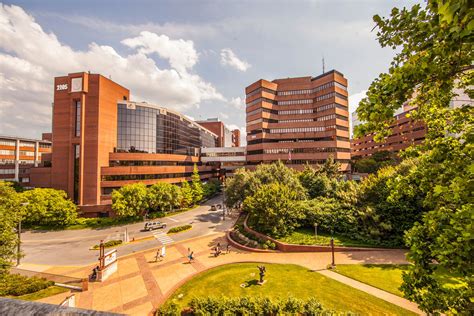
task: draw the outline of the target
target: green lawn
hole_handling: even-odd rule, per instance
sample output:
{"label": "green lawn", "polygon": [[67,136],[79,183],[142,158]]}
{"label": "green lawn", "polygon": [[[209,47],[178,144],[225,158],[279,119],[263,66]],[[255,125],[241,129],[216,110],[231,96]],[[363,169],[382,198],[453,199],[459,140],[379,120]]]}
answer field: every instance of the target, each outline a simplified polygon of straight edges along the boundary
{"label": "green lawn", "polygon": [[[331,237],[328,233],[318,232],[318,237],[315,237],[315,233],[314,229],[304,228],[299,228],[290,235],[277,240],[290,244],[309,245],[330,245],[330,241]],[[366,247],[379,247],[374,244],[370,244],[362,242],[363,241],[354,240],[344,236],[340,236],[335,234],[334,237],[334,242],[336,246]]]}
{"label": "green lawn", "polygon": [[[360,314],[369,315],[414,315],[413,313],[380,299],[309,270],[298,265],[270,264],[265,264],[267,272],[265,278],[267,282],[262,286],[257,285],[258,273],[257,263],[243,263],[227,265],[215,268],[200,274],[176,290],[168,301],[174,300],[182,307],[186,307],[193,297],[217,297],[226,296],[230,297],[249,296],[258,296],[276,298],[285,298],[291,296],[303,299],[311,297],[316,297],[325,308],[340,311],[349,311]],[[242,287],[243,283],[247,285]]]}
{"label": "green lawn", "polygon": [[69,291],[69,289],[57,286],[51,286],[47,288],[33,293],[27,294],[20,296],[8,296],[11,298],[25,300],[29,301],[33,301],[37,300],[51,296],[61,293]]}
{"label": "green lawn", "polygon": [[385,264],[377,265],[366,264],[362,265],[337,265],[335,272],[339,273],[343,275],[378,288],[402,297],[402,293],[399,289],[402,283],[402,271],[406,271],[408,269],[408,265],[395,265]]}
{"label": "green lawn", "polygon": [[[336,272],[356,280],[378,288],[399,296],[403,296],[403,295],[399,288],[402,284],[402,272],[408,270],[409,265],[371,264],[365,264],[363,265],[337,265],[335,272]],[[449,274],[445,270],[437,269],[435,276],[445,287],[455,288],[465,286],[461,279]]]}

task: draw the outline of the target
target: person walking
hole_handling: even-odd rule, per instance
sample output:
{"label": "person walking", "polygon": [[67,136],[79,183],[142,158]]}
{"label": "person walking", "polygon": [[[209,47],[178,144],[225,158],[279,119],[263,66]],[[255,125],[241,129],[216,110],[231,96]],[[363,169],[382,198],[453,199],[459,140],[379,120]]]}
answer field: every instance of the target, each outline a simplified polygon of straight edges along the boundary
{"label": "person walking", "polygon": [[194,252],[191,251],[188,257],[189,261],[189,263],[192,263],[194,260]]}
{"label": "person walking", "polygon": [[226,254],[229,254],[230,252],[230,246],[229,242],[226,246]]}
{"label": "person walking", "polygon": [[155,262],[159,262],[157,261],[160,259],[161,251],[161,250],[162,249],[158,248],[155,256]]}

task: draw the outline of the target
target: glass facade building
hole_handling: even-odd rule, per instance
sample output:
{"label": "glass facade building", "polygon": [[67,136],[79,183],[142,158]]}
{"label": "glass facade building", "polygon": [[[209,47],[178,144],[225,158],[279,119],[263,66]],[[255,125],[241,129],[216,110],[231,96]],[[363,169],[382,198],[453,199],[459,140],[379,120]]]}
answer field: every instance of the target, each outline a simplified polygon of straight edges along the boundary
{"label": "glass facade building", "polygon": [[179,114],[166,109],[143,103],[126,102],[118,104],[117,135],[117,145],[116,152],[156,153],[171,154],[193,155],[194,156],[198,154],[198,149],[202,147],[215,147],[217,143],[217,136],[183,116]]}

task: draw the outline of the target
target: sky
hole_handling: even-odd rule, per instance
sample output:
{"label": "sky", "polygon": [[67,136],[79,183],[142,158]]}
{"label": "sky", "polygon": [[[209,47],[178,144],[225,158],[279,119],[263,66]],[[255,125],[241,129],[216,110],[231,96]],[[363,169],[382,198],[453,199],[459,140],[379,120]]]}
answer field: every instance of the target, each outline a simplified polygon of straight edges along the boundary
{"label": "sky", "polygon": [[272,80],[279,78],[320,75],[323,71],[322,62],[324,57],[326,71],[335,69],[343,73],[348,80],[350,111],[354,111],[373,79],[387,70],[395,52],[389,48],[381,48],[377,41],[372,18],[374,14],[388,16],[392,7],[412,6],[415,1],[356,0],[336,1],[298,1],[294,0],[252,1],[146,1],[142,0],[128,1],[63,1],[40,0],[34,1],[6,1],[0,4],[0,135],[40,138],[42,132],[51,131],[51,104],[53,100],[53,78],[81,71],[99,73],[130,89],[132,100],[153,103],[176,110],[196,120],[217,117],[232,129],[239,128],[245,138],[245,87],[260,79]]}

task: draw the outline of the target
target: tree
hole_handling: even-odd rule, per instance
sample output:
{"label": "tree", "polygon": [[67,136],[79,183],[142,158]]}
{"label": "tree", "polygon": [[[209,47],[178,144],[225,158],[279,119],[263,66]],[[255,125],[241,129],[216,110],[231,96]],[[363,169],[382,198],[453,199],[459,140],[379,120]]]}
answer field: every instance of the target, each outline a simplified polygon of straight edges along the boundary
{"label": "tree", "polygon": [[416,165],[417,161],[412,159],[403,161],[399,166],[390,166],[380,169],[376,174],[372,174],[362,180],[358,189],[357,208],[359,211],[359,228],[358,233],[364,237],[372,239],[380,242],[388,243],[399,246],[404,244],[403,239],[405,232],[413,227],[414,223],[419,220],[426,209],[423,205],[423,201],[425,196],[418,188],[418,184],[416,181],[410,182],[411,190],[400,192],[400,196],[393,196],[394,186],[412,172]]}
{"label": "tree", "polygon": [[198,169],[196,164],[194,164],[193,175],[192,173],[191,182],[191,186],[193,193],[193,202],[196,203],[200,202],[202,199],[204,194],[203,187],[199,174]]}
{"label": "tree", "polygon": [[234,207],[242,203],[249,196],[256,192],[262,185],[274,183],[283,183],[303,198],[306,197],[306,190],[301,184],[295,171],[287,167],[280,161],[270,164],[261,164],[256,167],[255,171],[251,171],[243,169],[238,169],[235,174],[231,179],[227,179],[226,186],[226,204],[230,207]]}
{"label": "tree", "polygon": [[341,177],[340,168],[340,163],[335,161],[333,156],[331,154],[325,161],[318,171],[318,172],[326,175],[327,177],[332,178],[339,178]]}
{"label": "tree", "polygon": [[148,199],[147,188],[145,184],[141,183],[136,183],[123,186],[119,189],[112,192],[112,208],[119,217],[130,217],[142,215],[148,208]]}
{"label": "tree", "polygon": [[260,187],[252,196],[248,196],[244,202],[244,208],[250,215],[252,222],[258,230],[269,234],[275,237],[279,237],[288,235],[297,227],[304,216],[297,202],[303,197],[283,183],[275,182],[276,183],[266,184]]}
{"label": "tree", "polygon": [[187,181],[183,181],[185,182],[182,182],[180,191],[181,191],[182,200],[181,200],[183,208],[184,207],[188,207],[193,205],[194,199],[193,191],[191,187]]}
{"label": "tree", "polygon": [[0,275],[8,271],[8,269],[11,265],[12,261],[18,256],[16,251],[19,240],[16,232],[15,231],[21,216],[21,207],[19,195],[16,193],[11,184],[5,181],[0,181]]}
{"label": "tree", "polygon": [[148,196],[148,205],[151,210],[156,210],[164,212],[169,211],[181,205],[181,193],[179,188],[175,185],[163,182],[158,182],[149,187],[147,192]]}
{"label": "tree", "polygon": [[[466,94],[472,99],[474,95],[473,48],[474,14],[470,0],[428,0],[426,8],[416,5],[408,9],[393,9],[389,18],[373,17],[378,31],[377,36],[382,47],[399,49],[388,72],[380,75],[370,86],[366,98],[362,100],[357,111],[358,117],[367,124],[356,127],[355,136],[361,136],[369,132],[376,132],[375,139],[379,142],[390,133],[389,125],[393,119],[394,112],[407,103],[418,108],[409,114],[416,120],[422,120],[427,127],[426,139],[422,147],[414,150],[412,154],[418,156],[419,162],[405,177],[394,184],[390,198],[399,198],[401,194],[418,195],[410,189],[420,190],[423,196],[422,204],[425,210],[422,219],[406,234],[406,241],[410,249],[408,257],[414,264],[404,278],[402,289],[406,297],[418,303],[421,309],[429,313],[468,313],[474,310],[472,300],[474,284],[473,279],[473,237],[472,220],[474,212],[473,199],[473,147],[474,106],[466,105],[452,106],[451,101],[455,95]],[[440,278],[436,278],[436,272],[440,267],[455,275],[460,276],[461,286],[447,287]]]}
{"label": "tree", "polygon": [[36,189],[24,191],[21,195],[22,199],[27,203],[24,208],[25,212],[22,221],[28,224],[54,226],[65,226],[74,223],[77,217],[77,207],[67,196],[65,191],[47,188],[34,188]]}

